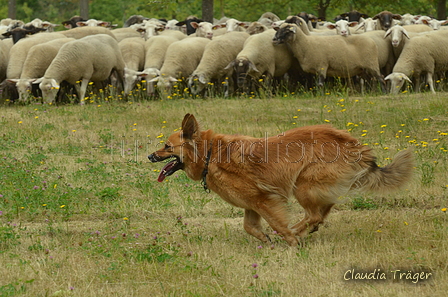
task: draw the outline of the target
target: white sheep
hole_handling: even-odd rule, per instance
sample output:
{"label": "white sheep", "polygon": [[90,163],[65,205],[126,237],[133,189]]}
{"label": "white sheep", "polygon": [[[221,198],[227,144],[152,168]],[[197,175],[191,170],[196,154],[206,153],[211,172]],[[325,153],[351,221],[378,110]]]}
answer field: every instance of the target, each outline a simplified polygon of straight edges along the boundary
{"label": "white sheep", "polygon": [[206,87],[208,83],[213,82],[220,84],[226,80],[229,76],[229,70],[224,68],[235,59],[238,54],[243,48],[244,43],[249,36],[249,34],[242,32],[230,32],[225,34],[218,39],[212,41],[206,45],[203,55],[197,67],[188,79],[188,85],[191,89],[191,93],[195,95],[201,92]]}
{"label": "white sheep", "polygon": [[366,36],[370,38],[374,41],[377,46],[378,50],[378,61],[380,69],[383,75],[387,75],[390,74],[395,63],[396,59],[395,60],[394,50],[391,42],[391,38],[389,36],[385,35],[383,30],[372,30],[374,31],[369,31],[362,33],[362,36]]}
{"label": "white sheep", "polygon": [[13,46],[13,42],[11,38],[3,40],[0,40],[0,81],[2,81],[7,78],[6,77],[7,71],[7,67],[9,62],[9,58],[10,50]]}
{"label": "white sheep", "polygon": [[19,101],[25,101],[30,93],[33,82],[42,77],[61,47],[66,43],[76,39],[70,38],[59,38],[43,43],[32,46],[29,51],[23,64],[23,69],[19,79],[8,79],[8,82],[15,83],[19,94]]}
{"label": "white sheep", "polygon": [[248,24],[244,22],[239,21],[233,18],[229,18],[231,19],[227,19],[225,23],[221,24],[220,23],[221,27],[225,27],[227,28],[227,32],[236,31],[243,31],[247,28]]}
{"label": "white sheep", "polygon": [[237,76],[237,81],[238,87],[243,88],[247,87],[248,77],[255,81],[265,74],[266,78],[266,85],[270,86],[272,78],[283,76],[290,68],[293,62],[293,56],[285,44],[273,46],[272,39],[275,34],[275,29],[270,29],[262,33],[253,35],[252,35],[247,39],[242,50],[238,54],[234,61],[233,61],[225,68],[233,69]]}
{"label": "white sheep", "polygon": [[[145,61],[144,70],[140,72],[137,72],[137,75],[141,77],[145,77],[146,83],[146,89],[149,96],[153,96],[155,93],[154,86],[154,82],[151,82],[152,79],[156,77],[160,74],[160,70],[162,66],[165,59],[166,52],[169,46],[173,43],[183,39],[187,36],[179,31],[171,31],[166,31],[161,35],[152,37],[145,42]],[[182,35],[172,34],[166,34],[169,32],[178,32]]]}
{"label": "white sheep", "polygon": [[206,22],[199,22],[201,23],[195,22],[191,22],[191,26],[196,29],[195,34],[192,34],[189,36],[194,37],[201,37],[205,38],[212,39],[214,34],[214,28],[219,28],[219,26],[217,25],[213,25],[212,23]]}
{"label": "white sheep", "polygon": [[340,19],[342,20],[339,20],[335,23],[328,23],[326,27],[331,30],[336,30],[336,34],[338,35],[345,36],[351,35],[351,33],[350,28],[354,27],[359,24],[358,23],[357,21],[348,22],[347,20]]}
{"label": "white sheep", "polygon": [[179,23],[179,21],[175,19],[170,19],[172,20],[168,20],[165,26],[165,30],[174,30],[179,31],[182,29],[178,26],[175,25],[178,23]]}
{"label": "white sheep", "polygon": [[[398,59],[407,41],[408,40],[413,37],[424,34],[429,34],[435,31],[431,29],[425,25],[409,25],[405,26],[395,25],[386,31],[384,38],[390,36],[390,40],[393,47],[395,61]],[[409,30],[415,30],[413,31],[407,31]]]}
{"label": "white sheep", "polygon": [[206,46],[211,40],[207,38],[197,37],[189,37],[182,40],[174,42],[168,47],[162,67],[160,70],[160,75],[152,79],[150,82],[157,82],[158,89],[165,94],[169,94],[174,83],[183,78],[189,77],[197,67],[201,59]]}
{"label": "white sheep", "polygon": [[145,20],[144,19],[142,23],[131,25],[130,27],[142,33],[145,39],[148,39],[154,36],[156,36],[165,29],[165,23],[160,21],[157,19],[152,18],[152,19]]}
{"label": "white sheep", "polygon": [[113,25],[109,22],[107,22],[100,20],[93,19],[89,19],[86,21],[79,21],[75,24],[80,27],[90,26],[91,27],[108,27],[115,26],[117,25]]}
{"label": "white sheep", "polygon": [[32,35],[28,37],[22,39],[11,47],[8,66],[7,67],[7,79],[19,79],[21,75],[23,67],[24,62],[29,51],[32,46],[39,44],[44,43],[48,41],[60,38],[66,38],[66,36],[60,33],[47,33],[43,32],[36,35]]}
{"label": "white sheep", "polygon": [[368,37],[360,34],[344,37],[338,35],[330,36],[323,36],[305,35],[301,29],[295,24],[284,23],[276,33],[272,41],[276,44],[285,43],[290,47],[293,54],[299,61],[302,68],[305,72],[318,75],[318,86],[322,87],[327,76],[349,78],[358,75],[366,75],[374,77],[380,81],[383,91],[385,91],[385,84],[380,72],[378,61],[378,49],[374,41]]}
{"label": "white sheep", "polygon": [[138,73],[144,69],[145,63],[145,40],[140,37],[135,37],[133,38],[126,38],[118,43],[124,61],[126,66],[124,70],[124,94],[127,95],[133,88],[138,78]]}
{"label": "white sheep", "polygon": [[[63,45],[39,82],[39,87],[42,91],[42,96],[45,102],[49,103],[54,102],[54,99],[61,82],[65,80],[76,87],[78,92],[81,105],[83,102],[87,87],[90,81],[97,82],[101,82],[109,78],[112,72],[116,71],[118,79],[122,80],[125,64],[116,40],[109,35],[101,34],[97,34],[72,41]],[[81,81],[80,87],[77,83]]]}
{"label": "white sheep", "polygon": [[440,30],[427,34],[416,36],[408,40],[401,53],[393,69],[393,72],[384,79],[391,81],[391,93],[396,94],[399,92],[405,81],[411,82],[410,76],[415,78],[415,86],[416,91],[419,91],[419,83],[420,75],[426,74],[426,81],[432,93],[435,93],[433,78],[434,74],[438,72],[443,72],[448,70],[448,53],[446,49],[448,48],[448,31]]}
{"label": "white sheep", "polygon": [[355,31],[361,31],[359,30],[366,32],[377,30],[382,30],[380,29],[379,29],[377,24],[377,20],[373,20],[372,18],[367,18],[360,22]]}
{"label": "white sheep", "polygon": [[[268,27],[261,23],[261,22],[256,21],[258,22],[253,22],[247,27],[246,31],[249,35],[258,34],[268,30]],[[272,27],[270,26],[269,26],[270,29]]]}
{"label": "white sheep", "polygon": [[139,37],[143,39],[143,37],[141,33],[134,29],[129,27],[124,27],[126,28],[119,28],[111,30],[111,32],[114,36],[118,42],[119,42],[126,38],[130,38]]}
{"label": "white sheep", "polygon": [[65,35],[65,37],[73,38],[78,39],[91,35],[101,34],[105,34],[115,38],[111,30],[103,27],[96,27],[87,26],[83,27],[78,27],[71,29],[57,32],[57,33]]}

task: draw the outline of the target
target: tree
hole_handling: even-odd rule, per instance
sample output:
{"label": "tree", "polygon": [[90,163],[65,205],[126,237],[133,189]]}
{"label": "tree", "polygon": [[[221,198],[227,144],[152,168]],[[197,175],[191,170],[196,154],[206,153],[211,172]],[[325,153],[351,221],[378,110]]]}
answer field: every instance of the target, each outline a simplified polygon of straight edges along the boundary
{"label": "tree", "polygon": [[447,18],[446,0],[438,0],[437,3],[437,19],[439,20],[443,20]]}
{"label": "tree", "polygon": [[213,23],[213,17],[214,13],[213,8],[213,0],[202,0],[202,18],[203,20],[208,22]]}
{"label": "tree", "polygon": [[16,19],[16,0],[8,0],[8,17],[12,19]]}
{"label": "tree", "polygon": [[86,20],[89,19],[89,1],[87,0],[81,0],[79,1],[80,11],[80,16],[84,19]]}

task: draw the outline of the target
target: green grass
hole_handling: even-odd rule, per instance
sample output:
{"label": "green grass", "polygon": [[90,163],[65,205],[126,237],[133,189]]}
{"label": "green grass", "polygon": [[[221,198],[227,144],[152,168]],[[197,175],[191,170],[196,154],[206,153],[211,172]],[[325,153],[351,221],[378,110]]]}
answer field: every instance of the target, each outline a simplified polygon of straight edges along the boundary
{"label": "green grass", "polygon": [[[446,94],[403,94],[399,96],[350,96],[328,93],[324,96],[287,94],[271,99],[240,98],[236,99],[193,99],[177,97],[172,99],[148,101],[137,98],[133,101],[91,98],[85,106],[71,105],[52,106],[39,104],[21,105],[4,104],[0,110],[0,296],[384,296],[443,296],[448,288],[448,224],[447,204],[448,188],[448,115],[446,108]],[[388,195],[354,193],[332,211],[323,227],[309,237],[302,248],[291,248],[279,237],[272,233],[273,247],[263,245],[242,230],[243,211],[224,202],[214,193],[206,194],[200,183],[190,181],[181,170],[161,183],[156,181],[161,165],[149,163],[146,156],[161,146],[168,136],[179,128],[185,113],[193,113],[204,128],[230,134],[244,134],[259,137],[276,134],[298,126],[328,123],[343,129],[374,149],[380,166],[387,165],[399,150],[411,148],[416,156],[415,178],[404,190]],[[345,272],[352,270],[372,273],[376,268],[386,273],[388,280],[344,280]],[[411,280],[392,278],[395,270],[432,273],[430,279],[413,284]],[[304,216],[303,210],[293,200],[290,206],[294,223]]]}

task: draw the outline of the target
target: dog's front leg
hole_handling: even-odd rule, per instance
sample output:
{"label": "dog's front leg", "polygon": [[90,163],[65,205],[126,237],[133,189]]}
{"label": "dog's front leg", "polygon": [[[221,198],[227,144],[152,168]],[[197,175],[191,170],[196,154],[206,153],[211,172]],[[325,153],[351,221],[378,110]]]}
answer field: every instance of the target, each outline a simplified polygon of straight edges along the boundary
{"label": "dog's front leg", "polygon": [[262,232],[261,220],[261,216],[256,212],[252,210],[247,209],[245,210],[244,223],[244,228],[247,233],[257,238],[263,242],[267,243],[271,242],[271,241],[268,235]]}

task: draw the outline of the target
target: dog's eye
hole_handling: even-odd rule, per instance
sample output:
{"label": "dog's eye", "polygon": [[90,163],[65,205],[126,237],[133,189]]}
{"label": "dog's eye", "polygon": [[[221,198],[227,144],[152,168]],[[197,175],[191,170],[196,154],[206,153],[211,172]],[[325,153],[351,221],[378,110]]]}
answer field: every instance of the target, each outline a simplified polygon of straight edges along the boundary
{"label": "dog's eye", "polygon": [[164,149],[167,150],[172,150],[173,148],[173,147],[167,144],[166,143]]}

